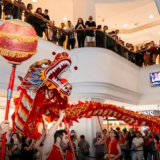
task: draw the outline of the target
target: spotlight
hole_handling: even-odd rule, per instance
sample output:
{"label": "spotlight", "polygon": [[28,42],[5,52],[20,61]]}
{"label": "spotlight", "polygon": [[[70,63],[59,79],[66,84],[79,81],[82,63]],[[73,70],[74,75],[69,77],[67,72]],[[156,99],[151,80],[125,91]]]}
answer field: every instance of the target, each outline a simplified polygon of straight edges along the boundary
{"label": "spotlight", "polygon": [[155,16],[152,15],[150,15],[149,18],[151,19]]}
{"label": "spotlight", "polygon": [[63,20],[66,21],[68,19],[65,17],[63,17]]}

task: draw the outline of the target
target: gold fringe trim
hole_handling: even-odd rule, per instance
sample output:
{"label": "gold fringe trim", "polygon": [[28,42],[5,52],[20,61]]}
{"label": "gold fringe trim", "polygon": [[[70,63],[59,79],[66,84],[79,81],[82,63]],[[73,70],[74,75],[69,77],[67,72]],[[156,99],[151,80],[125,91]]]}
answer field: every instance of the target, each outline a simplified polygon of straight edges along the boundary
{"label": "gold fringe trim", "polygon": [[0,37],[8,37],[6,38],[16,39],[22,42],[33,42],[38,41],[39,37],[38,36],[36,37],[23,36],[19,35],[13,34],[2,32],[0,32]]}
{"label": "gold fringe trim", "polygon": [[34,55],[37,51],[32,52],[28,52],[14,51],[1,48],[0,49],[0,55],[8,57],[21,58],[28,57],[30,55]]}

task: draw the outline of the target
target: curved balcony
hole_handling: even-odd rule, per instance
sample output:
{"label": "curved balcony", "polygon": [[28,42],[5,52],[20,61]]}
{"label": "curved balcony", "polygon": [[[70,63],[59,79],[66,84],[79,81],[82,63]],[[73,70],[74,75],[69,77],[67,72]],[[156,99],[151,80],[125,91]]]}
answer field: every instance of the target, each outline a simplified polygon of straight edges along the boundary
{"label": "curved balcony", "polygon": [[113,36],[102,31],[96,30],[88,30],[88,29],[72,31],[71,32],[61,28],[56,27],[52,22],[47,20],[43,18],[37,14],[34,14],[30,12],[25,8],[23,8],[13,3],[8,0],[3,0],[2,6],[6,6],[6,4],[9,4],[13,6],[13,8],[18,8],[22,10],[23,15],[23,19],[34,27],[36,31],[38,36],[43,37],[43,33],[45,32],[45,35],[49,41],[51,41],[56,44],[68,49],[76,48],[80,47],[80,45],[70,38],[71,37],[73,36],[78,43],[79,41],[79,37],[80,37],[83,44],[81,46],[87,46],[86,39],[87,36],[90,36],[95,37],[95,41],[94,46],[111,50],[126,59],[138,66],[140,67],[147,66],[154,64],[159,64],[160,62],[159,56],[160,52],[160,48],[154,46],[144,48],[140,51],[138,51],[134,52],[133,49],[129,49],[125,47],[123,41],[117,39],[116,35]]}
{"label": "curved balcony", "polygon": [[[78,48],[70,50],[71,51],[67,50],[63,47],[56,45],[42,39],[41,38],[38,44],[38,53],[29,60],[25,62],[19,67],[17,69],[16,75],[24,76],[28,70],[28,66],[36,61],[44,58],[53,59],[52,51],[59,52],[65,51],[69,53],[72,58],[73,63],[71,67],[71,73],[67,72],[64,75],[69,81],[73,86],[73,91],[70,97],[73,101],[79,99],[91,98],[98,99],[104,101],[107,99],[111,99],[128,103],[133,104],[138,104],[139,102],[145,104],[146,100],[145,98],[149,95],[154,98],[147,99],[147,103],[158,103],[158,96],[151,96],[160,91],[158,88],[154,89],[151,89],[149,79],[149,73],[152,72],[159,71],[159,65],[155,66],[143,68],[140,68],[134,64],[137,64],[136,57],[138,54],[142,55],[153,51],[151,50],[144,50],[143,52],[135,53],[128,50],[121,44],[117,43],[115,39],[103,32],[95,30],[93,33],[96,35],[97,43],[98,46],[93,48],[89,47]],[[10,72],[10,66],[3,61],[1,61],[0,76],[2,77],[0,80],[0,96],[5,96],[6,95],[5,91],[7,87],[7,84],[6,80]],[[77,35],[76,32],[69,33],[64,30],[58,28],[53,26],[46,22],[48,29],[49,29],[58,33],[65,35],[66,39],[72,34]],[[39,29],[34,26],[38,25],[41,30],[40,23],[45,22],[35,15],[28,13],[26,10],[22,12],[26,12],[32,17],[30,23],[37,29]],[[20,83],[17,77],[15,83],[15,91],[16,91],[16,88]],[[74,66],[78,64],[78,70],[76,71],[74,70]],[[86,30],[80,31],[85,35]],[[14,91],[14,96],[16,96],[17,92],[15,92]],[[33,21],[35,17],[38,21]],[[78,59],[74,56],[72,55],[77,55]],[[152,95],[149,94],[151,91]],[[11,4],[17,6],[15,4]]]}

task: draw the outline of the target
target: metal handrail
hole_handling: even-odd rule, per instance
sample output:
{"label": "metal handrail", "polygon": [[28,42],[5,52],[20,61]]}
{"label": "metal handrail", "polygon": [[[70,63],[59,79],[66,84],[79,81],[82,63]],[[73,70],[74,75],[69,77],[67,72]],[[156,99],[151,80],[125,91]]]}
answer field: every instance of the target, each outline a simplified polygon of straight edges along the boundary
{"label": "metal handrail", "polygon": [[[106,33],[102,31],[96,30],[98,29],[88,30],[87,28],[80,30],[75,30],[71,32],[68,32],[68,31],[55,26],[50,23],[52,21],[50,21],[43,19],[36,15],[26,9],[26,7],[21,7],[18,5],[14,3],[13,3],[9,0],[2,0],[2,6],[4,6],[5,2],[9,3],[15,7],[21,9],[24,16],[24,18],[26,14],[28,14],[30,18],[29,17],[28,23],[30,23],[35,29],[38,35],[38,36],[42,37],[44,28],[47,28],[56,34],[58,33],[60,34],[64,34],[65,37],[69,37],[69,36],[74,34],[76,37],[78,33],[79,35],[79,31],[81,31],[81,35],[82,33],[85,40],[86,34],[91,34],[86,31],[91,31],[94,36],[96,35],[96,40],[98,40],[100,44],[101,45],[96,47],[100,47],[109,49],[113,51],[119,55],[127,59],[138,66],[142,66],[141,65],[142,62],[137,62],[137,60],[136,56],[138,55],[142,56],[141,57],[140,61],[142,61],[144,53],[148,52],[152,52],[151,51],[150,49],[141,51],[139,52],[134,52],[127,49],[129,48],[127,48],[116,41],[113,37]],[[70,38],[68,38],[68,42],[66,43],[70,43]]]}

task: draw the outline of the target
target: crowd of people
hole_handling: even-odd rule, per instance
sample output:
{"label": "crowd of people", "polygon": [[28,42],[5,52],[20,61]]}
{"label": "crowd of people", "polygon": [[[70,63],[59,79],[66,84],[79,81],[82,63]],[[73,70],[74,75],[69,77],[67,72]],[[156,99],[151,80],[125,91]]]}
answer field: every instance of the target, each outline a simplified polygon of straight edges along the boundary
{"label": "crowd of people", "polygon": [[12,4],[10,0],[2,0],[4,8],[0,7],[0,18],[3,10],[5,19],[13,19],[11,18],[17,19],[17,18],[22,20],[22,11],[24,11],[24,21],[30,23],[35,29],[38,35],[38,36],[42,37],[44,32],[46,39],[66,48],[71,49],[75,48],[76,39],[78,43],[78,47],[82,47],[86,46],[90,47],[100,47],[107,48],[116,52],[127,59],[128,59],[132,62],[141,67],[144,66],[148,66],[156,63],[156,59],[160,52],[160,42],[158,45],[153,41],[147,43],[142,45],[138,45],[134,46],[133,44],[129,43],[125,43],[119,36],[119,30],[108,32],[108,26],[107,26],[97,25],[92,16],[89,16],[89,18],[85,23],[82,18],[78,18],[77,23],[75,27],[71,21],[67,21],[66,25],[63,21],[60,27],[55,27],[55,22],[50,20],[49,12],[46,8],[43,13],[42,8],[37,8],[34,13],[33,6],[30,2],[26,7],[22,0],[14,0]]}
{"label": "crowd of people", "polygon": [[[125,127],[122,131],[118,126],[115,131],[111,128],[107,133],[107,129],[103,129],[103,132],[97,132],[92,144],[90,144],[85,137],[85,135],[81,135],[78,139],[74,130],[71,130],[70,134],[71,142],[73,146],[75,156],[77,160],[89,160],[89,156],[97,160],[142,160],[142,159],[147,160],[158,160],[160,145],[160,131],[156,134],[152,131],[144,130],[143,133],[139,131],[132,128],[128,131]],[[27,137],[15,132],[12,132],[8,121],[5,121],[0,124],[0,138],[7,131],[6,141],[5,152],[5,160],[50,160],[54,159],[59,160],[74,160],[73,155],[66,130],[56,130],[62,121],[65,115],[65,111],[60,111],[60,116],[56,123],[50,128],[47,132],[43,130],[40,139],[36,139],[38,140],[27,138]],[[92,155],[90,155],[90,146],[93,145],[95,149],[95,157]]]}

